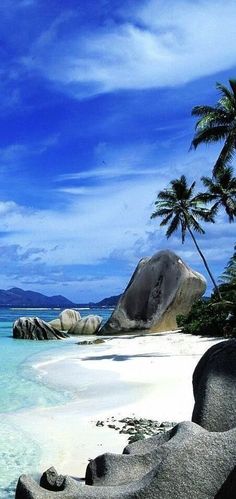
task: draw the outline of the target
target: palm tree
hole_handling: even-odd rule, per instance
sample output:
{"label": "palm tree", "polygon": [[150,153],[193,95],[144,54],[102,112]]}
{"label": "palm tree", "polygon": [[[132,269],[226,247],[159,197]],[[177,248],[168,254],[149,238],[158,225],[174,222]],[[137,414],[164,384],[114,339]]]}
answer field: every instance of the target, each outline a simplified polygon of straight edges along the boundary
{"label": "palm tree", "polygon": [[200,118],[196,124],[196,132],[191,145],[191,147],[196,149],[200,143],[209,143],[218,142],[224,140],[224,145],[213,168],[213,175],[219,172],[222,167],[229,164],[236,150],[236,80],[229,80],[231,90],[219,83],[216,84],[216,88],[220,91],[220,98],[215,106],[206,106],[208,105],[195,106],[192,111],[192,115]]}
{"label": "palm tree", "polygon": [[221,277],[221,280],[225,283],[229,284],[236,285],[236,244],[234,247],[234,253],[232,257],[230,259]]}
{"label": "palm tree", "polygon": [[224,208],[228,216],[230,223],[234,221],[234,217],[236,217],[236,178],[233,174],[233,168],[228,166],[229,167],[224,167],[217,173],[213,179],[203,176],[201,179],[204,185],[208,190],[208,191],[199,195],[199,200],[205,203],[214,202],[212,209],[213,214],[215,215],[219,208],[222,207]]}
{"label": "palm tree", "polygon": [[160,225],[164,226],[169,223],[166,233],[167,239],[179,228],[181,230],[182,244],[185,240],[186,232],[187,230],[191,236],[196,247],[204,263],[206,269],[212,281],[218,296],[221,301],[221,295],[217,285],[207,263],[207,262],[195,238],[193,231],[203,234],[205,233],[198,220],[206,222],[214,222],[214,216],[212,211],[205,208],[201,203],[198,196],[194,196],[195,181],[188,187],[186,178],[183,174],[179,179],[175,179],[170,182],[170,187],[164,190],[159,192],[155,203],[156,209],[150,218],[164,217]]}

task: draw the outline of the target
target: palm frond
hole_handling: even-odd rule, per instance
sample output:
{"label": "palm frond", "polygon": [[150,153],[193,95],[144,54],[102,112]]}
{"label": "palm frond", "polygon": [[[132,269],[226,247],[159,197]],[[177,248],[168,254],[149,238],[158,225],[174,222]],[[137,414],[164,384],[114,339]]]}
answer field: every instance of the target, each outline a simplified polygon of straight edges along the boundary
{"label": "palm frond", "polygon": [[198,105],[193,108],[191,113],[193,117],[194,116],[200,116],[204,117],[205,116],[217,114],[217,115],[223,114],[222,112],[221,114],[221,110],[216,110],[216,108],[212,106],[206,105]]}
{"label": "palm frond", "polygon": [[220,201],[217,201],[211,208],[210,210],[213,218],[214,220],[219,210],[220,206]]}
{"label": "palm frond", "polygon": [[209,189],[211,189],[214,184],[213,180],[211,178],[204,176],[203,177],[202,175],[201,180],[204,186],[205,187]]}
{"label": "palm frond", "polygon": [[233,107],[235,103],[235,101],[234,96],[228,88],[224,85],[220,83],[217,83],[216,86],[217,89],[219,90],[222,97],[219,102],[221,102],[223,99],[226,104],[227,102],[230,103]]}
{"label": "palm frond", "polygon": [[171,213],[165,217],[160,224],[160,226],[164,226],[167,225],[167,224],[171,219],[173,217],[173,213]]}
{"label": "palm frond", "polygon": [[221,170],[225,167],[229,165],[233,158],[235,147],[235,138],[233,135],[229,135],[226,139],[225,143],[215,164],[213,168],[213,176],[215,176],[220,173]]}
{"label": "palm frond", "polygon": [[235,103],[236,101],[236,80],[234,79],[229,79],[229,82],[235,98]]}
{"label": "palm frond", "polygon": [[192,211],[192,215],[196,218],[204,222],[208,222],[215,223],[214,217],[210,209],[193,209]]}
{"label": "palm frond", "polygon": [[164,208],[160,207],[159,209],[158,207],[156,211],[155,209],[155,211],[151,216],[151,218],[156,218],[154,217],[160,216],[167,215],[173,212],[174,211],[170,208]]}
{"label": "palm frond", "polygon": [[205,234],[205,232],[204,230],[194,217],[191,214],[188,219],[188,225],[194,229],[194,231],[198,232],[200,234]]}
{"label": "palm frond", "polygon": [[232,198],[228,198],[225,203],[225,210],[228,216],[230,224],[231,223],[233,222],[235,217],[236,217],[236,203]]}
{"label": "palm frond", "polygon": [[214,199],[213,195],[208,192],[203,192],[201,193],[200,193],[196,196],[199,202],[204,203],[202,204],[207,204],[213,200]]}
{"label": "palm frond", "polygon": [[166,189],[164,190],[159,192],[158,196],[157,197],[157,202],[156,200],[155,204],[159,202],[159,200],[168,201],[166,202],[175,201],[175,196],[171,189]]}
{"label": "palm frond", "polygon": [[166,235],[167,239],[168,238],[177,230],[180,223],[180,217],[177,215],[175,215],[167,230]]}
{"label": "palm frond", "polygon": [[187,226],[186,220],[184,219],[182,219],[181,222],[181,236],[182,244],[184,243],[186,234]]}
{"label": "palm frond", "polygon": [[197,131],[193,139],[190,147],[196,149],[200,143],[208,143],[217,142],[226,138],[227,138],[227,134],[228,130],[226,126],[222,125],[223,126],[217,126],[212,128],[210,127],[206,127],[205,129]]}

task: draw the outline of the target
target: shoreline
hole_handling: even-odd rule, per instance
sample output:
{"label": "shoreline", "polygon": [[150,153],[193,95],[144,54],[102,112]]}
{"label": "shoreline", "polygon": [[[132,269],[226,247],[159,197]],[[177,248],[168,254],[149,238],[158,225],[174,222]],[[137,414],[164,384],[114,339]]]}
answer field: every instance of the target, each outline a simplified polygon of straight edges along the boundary
{"label": "shoreline", "polygon": [[40,357],[32,367],[48,386],[63,390],[70,391],[73,395],[71,400],[62,405],[23,410],[9,416],[12,423],[29,436],[41,448],[41,455],[36,472],[41,473],[53,464],[59,473],[79,477],[84,476],[88,460],[106,452],[121,453],[129,437],[107,426],[96,426],[96,421],[114,417],[117,422],[120,418],[131,417],[153,419],[161,422],[190,420],[193,408],[192,379],[193,370],[203,353],[215,343],[222,341],[222,338],[204,338],[177,332],[165,332],[148,335],[127,335],[105,338],[106,342],[100,345],[90,345],[83,347],[74,343],[64,352],[50,352],[51,358],[40,362]]}

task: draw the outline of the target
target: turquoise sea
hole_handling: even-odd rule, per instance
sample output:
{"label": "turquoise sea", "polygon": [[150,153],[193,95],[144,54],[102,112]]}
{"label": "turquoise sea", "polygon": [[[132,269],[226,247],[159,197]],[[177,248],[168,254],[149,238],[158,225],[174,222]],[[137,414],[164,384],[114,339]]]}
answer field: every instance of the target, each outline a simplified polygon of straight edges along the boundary
{"label": "turquoise sea", "polygon": [[[64,349],[71,348],[72,344],[78,342],[78,336],[71,340],[55,341],[44,341],[16,340],[12,338],[12,323],[21,316],[37,316],[46,321],[50,321],[59,315],[60,310],[44,309],[0,309],[0,381],[1,385],[0,398],[0,499],[9,499],[14,498],[14,493],[17,480],[21,473],[34,473],[37,468],[40,450],[34,442],[30,441],[28,436],[11,421],[12,414],[20,419],[22,409],[60,405],[71,399],[73,393],[51,386],[47,386],[31,367],[34,359],[40,355],[41,359],[48,354],[56,354]],[[111,314],[111,309],[94,309],[92,310],[80,310],[81,316],[92,314],[101,315],[105,321]]]}

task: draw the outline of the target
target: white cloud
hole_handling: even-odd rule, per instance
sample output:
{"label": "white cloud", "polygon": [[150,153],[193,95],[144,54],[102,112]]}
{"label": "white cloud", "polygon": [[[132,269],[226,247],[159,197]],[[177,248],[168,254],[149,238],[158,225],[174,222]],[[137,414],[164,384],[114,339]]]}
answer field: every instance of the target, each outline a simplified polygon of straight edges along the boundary
{"label": "white cloud", "polygon": [[[1,226],[4,233],[4,248],[11,247],[13,252],[7,251],[10,260],[18,259],[18,268],[13,285],[33,286],[34,282],[38,290],[46,290],[63,293],[62,287],[67,285],[70,297],[88,290],[87,299],[118,292],[124,288],[137,262],[141,257],[150,255],[162,248],[168,248],[179,253],[188,264],[202,272],[204,268],[189,237],[183,247],[178,234],[167,242],[164,228],[159,228],[159,220],[150,220],[157,192],[167,186],[170,180],[186,172],[189,181],[209,172],[212,162],[211,153],[204,156],[201,151],[176,156],[173,161],[172,152],[164,164],[153,166],[156,151],[150,143],[150,156],[146,143],[144,156],[140,153],[142,161],[147,155],[147,170],[149,174],[139,165],[136,171],[135,162],[127,169],[131,177],[125,175],[126,158],[137,157],[127,147],[120,151],[111,144],[104,148],[98,147],[97,159],[105,155],[105,160],[114,165],[114,173],[110,165],[106,176],[104,167],[95,168],[90,172],[84,172],[62,175],[57,181],[55,191],[51,191],[52,198],[59,195],[63,203],[49,209],[34,210],[18,205],[12,201],[0,202]],[[211,264],[224,266],[233,251],[234,234],[225,217],[221,213],[216,224],[207,226],[206,237],[201,239],[200,244]],[[98,278],[98,290],[94,291],[94,284],[89,277],[94,271],[88,270],[88,282],[78,280],[81,276],[76,268],[82,264],[93,269],[98,268],[105,273],[110,284],[109,288],[105,287],[104,279]],[[116,281],[117,264],[123,269]],[[74,266],[75,270],[68,273],[66,269]],[[2,274],[1,281],[3,287],[5,282]],[[123,159],[119,164],[119,153]],[[219,250],[219,237],[222,243]],[[4,275],[4,267],[0,270]]]}
{"label": "white cloud", "polygon": [[30,144],[16,143],[11,144],[4,147],[0,148],[0,168],[11,165],[17,166],[17,163],[22,161],[30,156],[40,155],[46,151],[50,148],[56,145],[59,139],[59,134],[53,134],[50,136],[46,137],[38,142],[34,142]]}
{"label": "white cloud", "polygon": [[35,44],[30,55],[23,60],[25,64],[40,71],[49,79],[64,86],[68,90],[79,97],[86,95],[125,89],[147,89],[182,84],[206,75],[232,68],[236,64],[235,41],[235,29],[236,5],[234,0],[225,1],[221,0],[204,0],[196,2],[167,0],[149,0],[141,8],[137,5],[132,11],[123,13],[123,22],[101,27],[94,32],[88,32],[56,40],[57,28],[64,20],[54,21],[50,30],[43,34]]}

